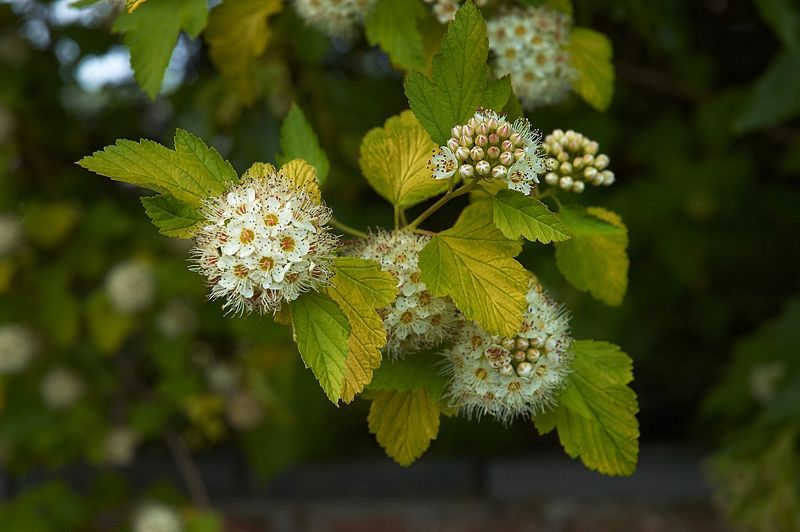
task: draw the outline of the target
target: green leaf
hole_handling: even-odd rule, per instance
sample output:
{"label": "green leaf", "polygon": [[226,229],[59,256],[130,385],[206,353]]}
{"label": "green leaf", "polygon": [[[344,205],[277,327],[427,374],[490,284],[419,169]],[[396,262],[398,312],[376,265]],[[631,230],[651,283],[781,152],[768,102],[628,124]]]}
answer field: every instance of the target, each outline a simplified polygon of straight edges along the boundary
{"label": "green leaf", "polygon": [[335,260],[332,286],[327,289],[327,293],[339,306],[346,316],[350,325],[350,335],[347,342],[349,353],[346,363],[347,368],[342,391],[342,398],[345,403],[351,402],[373,378],[373,370],[381,365],[381,349],[386,343],[387,338],[382,319],[375,309],[391,304],[397,296],[397,284],[392,274],[382,271],[378,262],[352,257],[340,257]]}
{"label": "green leaf", "polygon": [[227,0],[211,11],[205,37],[209,47],[209,54],[212,61],[232,85],[243,102],[251,103],[258,97],[260,90],[254,72],[257,59],[264,53],[272,33],[267,24],[268,17],[282,10],[282,0]]}
{"label": "green leaf", "polygon": [[553,410],[536,416],[534,420],[539,431],[543,434],[557,428],[560,441],[566,452],[573,458],[579,457],[587,467],[608,475],[625,476],[632,474],[637,464],[639,430],[636,416],[638,405],[635,393],[627,384],[633,379],[631,358],[613,344],[588,340],[574,341],[572,366],[573,372],[567,377],[567,387],[559,394],[557,407]]}
{"label": "green leaf", "polygon": [[361,144],[359,161],[362,172],[369,183],[379,194],[392,204],[402,207],[408,207],[445,191],[448,186],[447,180],[434,180],[427,166],[433,152],[437,147],[411,111],[404,111],[399,115],[391,117],[386,121],[383,128],[374,128],[366,134]]}
{"label": "green leaf", "polygon": [[426,451],[432,441],[438,435],[440,410],[436,402],[430,399],[425,390],[412,390],[408,391],[384,391],[376,392],[371,404],[368,419],[369,431],[375,435],[378,442],[388,455],[403,466],[408,466]]}
{"label": "green leaf", "polygon": [[612,54],[612,45],[606,36],[592,30],[584,28],[574,28],[571,33],[568,47],[570,55],[571,62],[577,73],[577,78],[572,83],[574,91],[598,111],[605,111],[609,107],[613,95],[614,83],[614,70],[611,62]]}
{"label": "green leaf", "polygon": [[560,219],[567,228],[571,236],[569,240],[556,243],[556,259],[558,268],[568,281],[577,289],[590,292],[594,297],[610,305],[620,305],[627,289],[629,261],[626,251],[628,240],[627,230],[618,215],[610,211],[596,207],[585,208],[580,206],[562,206],[559,212]]}
{"label": "green leaf", "polygon": [[320,184],[324,183],[328,176],[330,165],[326,154],[321,147],[318,139],[311,125],[306,118],[301,108],[293,103],[281,126],[280,135],[280,144],[282,152],[278,159],[279,164],[283,164],[295,158],[302,158],[314,167]]}
{"label": "green leaf", "polygon": [[205,27],[208,17],[208,12],[205,0],[160,0],[146,3],[131,13],[123,12],[115,22],[113,28],[115,32],[124,33],[123,42],[130,50],[135,79],[146,94],[152,99],[158,95],[166,69],[181,30],[186,31],[192,38],[196,38]]}
{"label": "green leaf", "polygon": [[514,258],[521,250],[521,242],[507,239],[492,223],[491,205],[487,202],[477,202],[464,210],[453,228],[440,233],[431,240],[420,253],[419,262],[423,280],[431,292],[438,296],[449,296],[468,319],[474,320],[490,333],[506,336],[513,336],[522,324],[523,314],[526,308],[526,294],[530,275]]}
{"label": "green leaf", "polygon": [[756,0],[755,4],[764,20],[768,23],[790,53],[796,56],[800,55],[800,8],[795,0]]}
{"label": "green leaf", "polygon": [[435,401],[439,401],[449,380],[447,376],[442,374],[441,365],[442,359],[438,352],[432,350],[419,352],[398,360],[384,363],[374,373],[372,381],[367,388],[371,390],[388,390],[407,391],[419,389],[425,389],[429,397]]}
{"label": "green leaf", "polygon": [[468,0],[457,13],[455,19],[449,26],[438,53],[433,58],[431,79],[420,72],[412,72],[406,77],[405,92],[412,110],[436,143],[442,146],[450,136],[450,130],[455,125],[464,123],[481,106],[489,107],[501,100],[505,82],[493,83],[487,93],[488,73],[488,42],[486,25],[479,10],[472,1]]}
{"label": "green leaf", "polygon": [[494,80],[488,83],[486,89],[484,97],[484,105],[489,108],[497,110],[502,110],[506,105],[512,93],[512,88],[510,75],[507,75]]}
{"label": "green leaf", "polygon": [[[205,198],[222,194],[236,180],[235,173],[230,165],[222,160],[217,151],[205,145],[203,141],[185,131],[177,130],[175,140],[177,152],[150,140],[143,139],[138,142],[120,139],[116,143],[80,160],[78,164],[84,168],[100,175],[147,188],[159,193],[172,195],[175,199],[193,206],[199,205]],[[149,3],[136,12],[147,8]]]}
{"label": "green leaf", "polygon": [[141,200],[147,214],[155,226],[159,228],[159,232],[166,236],[178,238],[193,238],[199,229],[204,219],[196,207],[182,202],[169,195],[143,196]]}
{"label": "green leaf", "polygon": [[800,98],[796,95],[800,94],[800,55],[791,55],[787,53],[782,53],[757,80],[738,118],[734,124],[734,129],[741,133],[775,125],[792,119],[800,115]]}
{"label": "green leaf", "polygon": [[389,56],[393,64],[407,70],[421,70],[425,68],[425,59],[423,47],[423,38],[418,25],[418,20],[426,16],[425,6],[418,0],[378,0],[366,17],[364,22],[366,37],[370,45],[380,45]]}
{"label": "green leaf", "polygon": [[336,404],[341,396],[347,368],[346,363],[348,356],[348,341],[350,330],[347,317],[335,302],[329,296],[309,291],[290,304],[294,338],[304,362],[312,371],[330,400]]}
{"label": "green leaf", "polygon": [[570,239],[569,230],[563,225],[555,214],[551,212],[545,204],[534,198],[508,189],[501,189],[493,198],[493,222],[503,233],[507,238],[516,239],[523,237],[531,241],[537,241],[545,243]]}

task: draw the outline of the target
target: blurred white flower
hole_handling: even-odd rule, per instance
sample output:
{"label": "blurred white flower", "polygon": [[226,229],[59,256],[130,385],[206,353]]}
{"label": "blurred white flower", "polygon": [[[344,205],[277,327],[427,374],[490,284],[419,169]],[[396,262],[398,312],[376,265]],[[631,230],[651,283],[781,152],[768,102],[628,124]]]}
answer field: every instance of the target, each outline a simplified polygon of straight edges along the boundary
{"label": "blurred white flower", "polygon": [[221,394],[228,394],[233,393],[241,381],[241,374],[238,368],[231,364],[223,362],[216,362],[207,368],[205,373],[210,389]]}
{"label": "blurred white flower", "polygon": [[[432,10],[438,20],[443,24],[453,21],[457,12],[461,6],[462,2],[461,0],[425,0],[425,2],[432,5]],[[475,3],[478,6],[486,6],[489,0],[476,0]]]}
{"label": "blurred white flower", "polygon": [[356,242],[346,250],[346,254],[376,261],[381,265],[381,269],[392,274],[397,280],[399,294],[394,304],[378,310],[383,320],[388,339],[385,350],[390,357],[395,358],[417,351],[433,347],[450,338],[459,324],[459,315],[455,306],[449,298],[436,297],[427,289],[418,266],[419,253],[431,238],[406,231],[398,231],[388,232],[379,230],[365,239]]}
{"label": "blurred white flower", "polygon": [[152,270],[148,265],[138,261],[131,260],[119,264],[110,270],[105,281],[105,292],[112,306],[119,312],[128,314],[138,312],[148,307],[153,303],[156,293],[155,279]]}
{"label": "blurred white flower", "polygon": [[2,214],[0,217],[0,258],[14,251],[19,245],[22,239],[22,229],[20,220],[16,217],[8,214]]}
{"label": "blurred white flower", "polygon": [[180,300],[172,300],[161,313],[157,316],[157,325],[162,334],[170,338],[176,338],[183,335],[192,333],[197,328],[198,322],[197,314],[194,308],[190,303]]}
{"label": "blurred white flower", "polygon": [[537,282],[533,281],[527,295],[528,306],[522,328],[515,337],[505,338],[491,335],[472,322],[461,329],[450,349],[444,353],[447,360],[446,372],[452,376],[448,391],[449,405],[468,417],[490,415],[506,423],[520,415],[531,415],[544,410],[553,402],[552,393],[562,386],[570,369],[572,339],[569,333],[569,316],[562,306],[554,302]]}
{"label": "blurred white flower", "polygon": [[294,0],[297,12],[303,20],[325,33],[338,37],[348,37],[352,35],[356,27],[362,23],[365,16],[378,0]]}
{"label": "blurred white flower", "polygon": [[249,391],[238,391],[233,393],[226,398],[225,412],[228,420],[233,427],[242,430],[247,430],[257,425],[263,419],[263,409],[257,397]]}
{"label": "blurred white flower", "polygon": [[62,410],[70,407],[85,393],[85,387],[84,383],[78,375],[73,371],[66,368],[60,367],[52,370],[44,376],[40,384],[40,393],[45,404],[50,408],[57,410]]}
{"label": "blurred white flower", "polygon": [[184,523],[180,515],[172,508],[160,503],[151,502],[140,508],[134,515],[132,528],[134,532],[183,532],[184,528]]}
{"label": "blurred white flower", "polygon": [[130,464],[134,457],[136,448],[140,439],[139,434],[129,427],[125,426],[113,427],[107,434],[103,446],[103,457],[106,463],[118,466],[125,466]]}
{"label": "blurred white flower", "polygon": [[25,328],[16,324],[4,324],[0,326],[0,375],[5,374],[19,373],[27,367],[35,353],[36,349],[36,341],[32,334]]}
{"label": "blurred white flower", "polygon": [[766,404],[774,398],[777,392],[779,385],[786,375],[787,371],[786,365],[782,360],[756,365],[751,371],[749,381],[751,394],[756,401],[762,404]]}

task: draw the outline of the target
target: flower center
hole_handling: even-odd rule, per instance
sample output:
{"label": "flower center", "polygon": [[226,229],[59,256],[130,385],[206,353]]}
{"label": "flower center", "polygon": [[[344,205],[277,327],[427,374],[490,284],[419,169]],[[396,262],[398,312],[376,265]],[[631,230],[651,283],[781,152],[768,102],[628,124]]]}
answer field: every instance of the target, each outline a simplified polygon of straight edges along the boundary
{"label": "flower center", "polygon": [[274,259],[265,256],[260,258],[258,263],[261,270],[266,271],[270,271],[274,266]]}
{"label": "flower center", "polygon": [[271,227],[272,227],[277,225],[279,221],[279,217],[274,213],[269,213],[264,216],[264,222],[266,226]]}
{"label": "flower center", "polygon": [[253,230],[249,229],[243,229],[240,234],[239,240],[243,244],[249,244],[253,242],[255,238],[255,234]]}
{"label": "flower center", "polygon": [[236,277],[242,279],[246,278],[249,272],[248,268],[242,264],[238,264],[233,268],[233,272]]}
{"label": "flower center", "polygon": [[411,323],[413,320],[413,315],[410,311],[406,311],[401,315],[400,320],[402,323],[407,324]]}
{"label": "flower center", "polygon": [[296,242],[293,237],[288,236],[284,236],[280,242],[280,246],[283,251],[290,252],[296,250]]}

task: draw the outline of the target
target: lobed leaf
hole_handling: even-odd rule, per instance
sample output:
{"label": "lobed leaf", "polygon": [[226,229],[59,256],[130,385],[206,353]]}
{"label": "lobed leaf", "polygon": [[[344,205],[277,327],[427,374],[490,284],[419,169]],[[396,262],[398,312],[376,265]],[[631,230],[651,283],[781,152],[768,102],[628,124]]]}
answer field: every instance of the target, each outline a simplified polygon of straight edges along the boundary
{"label": "lobed leaf", "polygon": [[531,241],[537,241],[545,243],[568,240],[570,236],[568,229],[559,219],[557,215],[551,212],[546,205],[537,199],[509,189],[501,189],[492,199],[494,225],[498,227],[507,238],[516,239],[523,237]]}
{"label": "lobed leaf", "polygon": [[605,35],[586,28],[574,28],[571,33],[568,47],[572,65],[577,73],[577,77],[572,84],[574,91],[593,107],[601,112],[607,110],[611,102],[614,86],[614,70],[611,62],[612,54],[612,44]]}
{"label": "lobed leaf", "polygon": [[372,401],[368,418],[369,431],[376,435],[377,441],[390,457],[403,466],[408,466],[426,451],[432,441],[438,435],[440,410],[436,402],[430,399],[425,390],[412,390],[408,391],[376,391]]}
{"label": "lobed leaf", "polygon": [[306,118],[302,110],[297,104],[293,103],[281,126],[280,135],[280,144],[282,153],[279,157],[279,162],[283,164],[295,158],[302,158],[313,166],[320,184],[325,182],[328,176],[330,167],[329,161],[325,152],[321,147],[318,139],[311,125]]}
{"label": "lobed leaf", "polygon": [[180,201],[169,195],[143,196],[141,200],[147,214],[155,226],[159,228],[159,232],[166,236],[178,238],[193,238],[199,229],[204,219],[196,207]]}

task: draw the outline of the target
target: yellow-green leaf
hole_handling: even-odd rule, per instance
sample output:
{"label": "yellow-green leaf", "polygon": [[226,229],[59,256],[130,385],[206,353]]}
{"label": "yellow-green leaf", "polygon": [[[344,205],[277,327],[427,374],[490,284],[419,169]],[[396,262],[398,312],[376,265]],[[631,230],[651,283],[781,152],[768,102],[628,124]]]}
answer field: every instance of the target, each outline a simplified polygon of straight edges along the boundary
{"label": "yellow-green leaf", "polygon": [[604,342],[586,340],[574,342],[572,372],[568,377],[567,387],[559,394],[557,407],[553,410],[536,416],[534,420],[540,433],[547,433],[557,427],[560,443],[572,458],[579,457],[587,467],[608,475],[625,476],[632,474],[636,467],[639,447],[638,443],[639,431],[636,415],[638,408],[636,395],[627,384],[633,379],[631,358],[614,345]]}
{"label": "yellow-green leaf", "polygon": [[204,218],[195,207],[179,201],[168,195],[142,197],[141,201],[147,214],[155,226],[159,228],[160,233],[166,236],[178,238],[193,238],[199,229]]}
{"label": "yellow-green leaf", "polygon": [[368,418],[369,431],[376,435],[377,441],[390,457],[403,466],[408,466],[427,450],[431,441],[438,436],[440,410],[436,402],[430,399],[425,390],[412,390],[408,391],[376,391],[372,401]]}
{"label": "yellow-green leaf", "polygon": [[389,56],[393,64],[405,69],[422,70],[425,66],[425,60],[423,48],[423,38],[417,21],[426,15],[425,6],[417,0],[379,0],[366,16],[364,23],[366,38],[371,45],[380,45]]}
{"label": "yellow-green leaf", "polygon": [[413,354],[394,361],[386,361],[376,370],[368,387],[371,390],[389,390],[406,391],[418,389],[423,389],[428,392],[428,396],[435,401],[440,400],[449,379],[442,371],[440,350],[433,349]]}
{"label": "yellow-green leaf", "polygon": [[572,236],[570,240],[556,243],[556,259],[558,268],[570,283],[580,290],[588,291],[596,298],[610,305],[620,305],[627,290],[629,261],[626,250],[628,243],[627,229],[618,215],[610,211],[596,207],[586,208],[572,205],[562,207],[558,214]]}
{"label": "yellow-green leaf", "polygon": [[293,103],[288,113],[281,124],[280,137],[280,142],[282,153],[279,157],[279,163],[283,163],[295,158],[301,158],[307,161],[315,168],[318,181],[323,184],[328,176],[330,166],[326,153],[322,148],[315,132],[302,110],[297,104]]}
{"label": "yellow-green leaf", "polygon": [[209,49],[209,54],[213,62],[238,93],[243,102],[252,103],[258,96],[260,91],[254,75],[254,66],[258,57],[262,55],[266,48],[271,35],[267,22],[268,17],[280,11],[283,3],[281,0],[227,0],[211,11],[205,36]]}
{"label": "yellow-green leaf", "polygon": [[570,236],[567,228],[563,225],[555,214],[551,212],[545,204],[534,198],[513,190],[502,189],[493,197],[493,219],[495,224],[503,233],[506,237],[514,239],[522,237],[532,241],[538,241],[544,243],[567,240]]}
{"label": "yellow-green leaf", "polygon": [[359,160],[362,172],[369,183],[379,194],[392,204],[402,207],[408,207],[445,191],[448,185],[447,180],[434,180],[427,165],[437,146],[420,124],[411,111],[404,111],[399,115],[389,118],[382,128],[374,128],[366,134],[361,144]]}
{"label": "yellow-green leaf", "polygon": [[350,330],[347,318],[337,304],[326,295],[314,292],[309,292],[301,296],[290,304],[294,338],[304,362],[312,371],[330,400],[336,404],[341,396],[346,370],[346,361],[348,357],[348,341]]}
{"label": "yellow-green leaf", "polygon": [[612,44],[605,35],[586,28],[574,28],[571,33],[568,47],[572,65],[577,73],[577,79],[572,82],[574,91],[595,108],[600,111],[605,111],[610,104],[613,95],[614,83],[614,70],[611,62],[612,54]]}
{"label": "yellow-green leaf", "polygon": [[286,163],[280,168],[279,173],[287,177],[294,185],[299,190],[303,190],[311,199],[317,203],[321,203],[322,199],[315,168],[305,160],[297,158]]}
{"label": "yellow-green leaf", "polygon": [[397,293],[396,280],[388,273],[381,270],[378,262],[352,257],[340,257],[334,263],[334,275],[331,286],[327,290],[328,295],[337,303],[347,317],[350,327],[350,335],[347,342],[349,351],[346,363],[347,368],[342,391],[342,400],[348,404],[372,380],[373,370],[381,365],[381,348],[386,344],[386,334],[382,320],[375,309],[388,305],[394,301]]}
{"label": "yellow-green leaf", "polygon": [[436,296],[450,296],[466,317],[475,321],[491,333],[506,336],[513,336],[521,326],[526,305],[526,295],[530,274],[513,258],[522,250],[520,241],[507,239],[493,224],[490,202],[479,202],[471,205],[462,212],[454,227],[435,236],[420,253],[419,262],[423,281]]}

